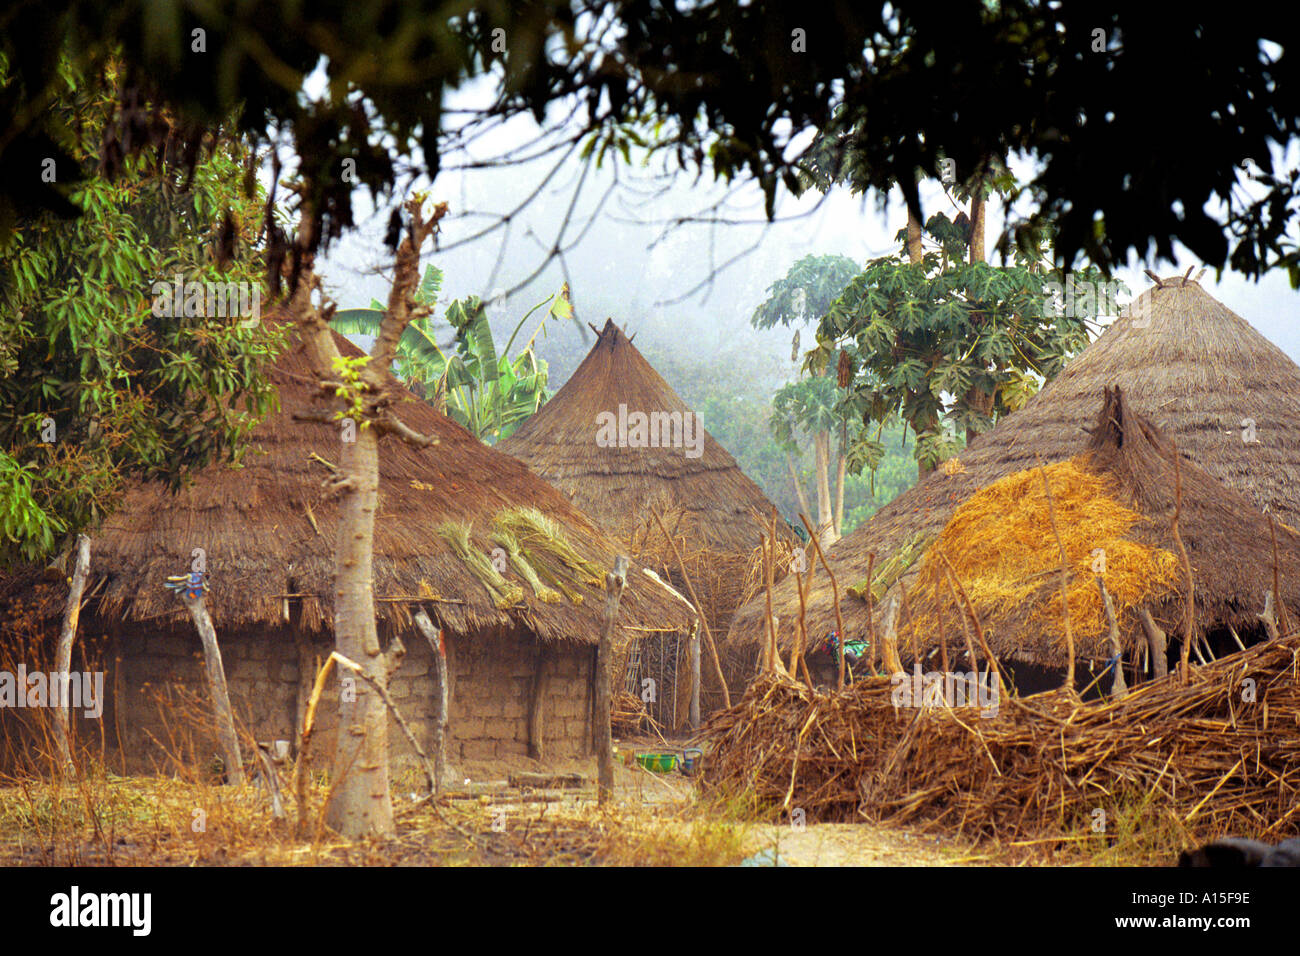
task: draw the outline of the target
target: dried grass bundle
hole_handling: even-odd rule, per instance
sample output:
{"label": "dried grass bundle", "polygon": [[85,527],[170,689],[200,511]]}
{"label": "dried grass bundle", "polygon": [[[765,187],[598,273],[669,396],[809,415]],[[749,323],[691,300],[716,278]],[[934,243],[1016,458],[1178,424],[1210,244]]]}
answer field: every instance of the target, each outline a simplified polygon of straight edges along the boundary
{"label": "dried grass bundle", "polygon": [[437,526],[438,533],[473,573],[489,592],[496,608],[503,609],[517,605],[524,599],[522,587],[505,579],[494,567],[489,557],[470,543],[470,525],[447,522]]}
{"label": "dried grass bundle", "polygon": [[[988,620],[1019,614],[1028,606],[1033,609],[1026,623],[1054,635],[1063,634],[1065,621],[1057,588],[1061,559],[1055,538],[1044,530],[1051,527],[1048,500],[1040,470],[1030,469],[1006,476],[973,495],[959,507],[920,563],[916,598],[927,610],[918,616],[917,625],[925,631],[937,627],[936,602],[952,602],[944,581],[941,554],[946,554],[981,618]],[[1074,460],[1046,466],[1070,571],[1067,594],[1070,621],[1077,636],[1099,641],[1109,629],[1092,566],[1097,549],[1105,552],[1105,583],[1119,615],[1143,602],[1168,594],[1178,579],[1179,565],[1174,553],[1130,539],[1129,531],[1145,517],[1115,500],[1115,482]]]}
{"label": "dried grass bundle", "polygon": [[[533,507],[512,507],[499,512],[494,519],[495,528],[509,532],[516,538],[522,551],[526,552],[529,560],[536,568],[538,560],[548,556],[561,563],[581,578],[582,583],[604,589],[604,572],[600,567],[585,558],[575,550],[569,542],[561,526]],[[551,570],[558,578],[558,569],[552,565]]]}
{"label": "dried grass bundle", "polygon": [[522,554],[518,540],[510,532],[498,527],[492,532],[492,540],[505,551],[511,567],[528,582],[539,599],[546,603],[561,603],[562,597],[557,591],[544,585],[536,571]]}

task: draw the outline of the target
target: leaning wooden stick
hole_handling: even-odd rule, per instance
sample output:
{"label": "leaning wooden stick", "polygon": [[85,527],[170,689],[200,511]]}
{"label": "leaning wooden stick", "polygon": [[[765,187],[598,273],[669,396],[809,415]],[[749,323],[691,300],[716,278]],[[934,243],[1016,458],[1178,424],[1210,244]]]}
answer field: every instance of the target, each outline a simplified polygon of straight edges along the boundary
{"label": "leaning wooden stick", "polygon": [[978,671],[978,660],[970,634],[969,625],[965,615],[960,612],[961,603],[951,571],[947,571],[945,576],[954,600],[954,604],[958,607],[960,620],[963,636],[971,666],[974,671]]}
{"label": "leaning wooden stick", "polygon": [[1116,615],[1112,599],[1105,585],[1102,575],[1098,574],[1095,579],[1102,601],[1109,628],[1109,639],[1115,671],[1113,676],[1111,692],[1112,696],[1121,697],[1127,693],[1127,687],[1123,672],[1122,655],[1122,649]]}
{"label": "leaning wooden stick", "polygon": [[297,831],[300,836],[305,833],[307,807],[305,765],[314,726],[316,711],[328,678],[334,667],[334,658],[328,657],[316,675],[313,689],[308,700],[303,725],[301,729],[299,750],[294,770],[294,790],[298,808]]}
{"label": "leaning wooden stick", "polygon": [[658,512],[651,508],[651,513],[668,543],[677,563],[702,626],[716,675],[722,691],[725,708],[729,709],[731,705],[730,696],[720,663],[718,652],[701,603],[696,594],[690,577],[686,570],[684,562],[674,540],[667,530]]}
{"label": "leaning wooden stick", "polygon": [[843,691],[844,664],[843,655],[843,646],[845,638],[837,581],[825,558],[816,534],[806,516],[800,513],[799,517],[809,534],[810,541],[813,545],[816,554],[823,567],[827,571],[832,587],[833,600],[839,638],[838,642],[840,647],[839,664],[838,690]]}
{"label": "leaning wooden stick", "polygon": [[227,780],[233,785],[242,785],[245,781],[242,758],[238,742],[222,659],[213,624],[201,592],[195,595],[188,589],[182,592],[183,601],[190,612],[201,639],[204,655],[206,677],[215,712],[217,735],[223,750],[227,767]]}
{"label": "leaning wooden stick", "polygon": [[[965,613],[969,614],[974,627],[975,634],[980,647],[997,682],[997,689],[999,694],[1004,693],[1006,689],[997,660],[986,640],[982,623],[966,591],[962,585],[951,563],[944,552],[939,552],[940,557],[952,579],[953,584],[962,602],[965,606]],[[959,614],[963,613],[961,606],[957,609]]]}
{"label": "leaning wooden stick", "polygon": [[1068,600],[1068,563],[1056,516],[1054,502],[1046,469],[1039,456],[1039,465],[1048,503],[1051,526],[1057,543],[1060,557],[1060,593],[1063,613],[1068,660],[1065,686],[1071,689],[1075,687],[1075,649]]}

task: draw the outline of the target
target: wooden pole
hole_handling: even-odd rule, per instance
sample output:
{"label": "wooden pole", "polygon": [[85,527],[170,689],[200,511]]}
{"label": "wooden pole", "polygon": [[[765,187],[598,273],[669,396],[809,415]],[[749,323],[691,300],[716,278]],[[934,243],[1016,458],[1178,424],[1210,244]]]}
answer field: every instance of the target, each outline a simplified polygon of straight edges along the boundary
{"label": "wooden pole", "polygon": [[300,753],[302,745],[301,735],[305,722],[306,711],[318,665],[313,642],[301,629],[302,598],[284,598],[288,603],[289,626],[293,635],[298,665],[298,671],[295,734],[294,746],[296,752]]}
{"label": "wooden pole", "polygon": [[55,715],[57,730],[57,743],[62,764],[66,766],[72,764],[72,750],[69,707],[72,650],[78,625],[84,590],[89,569],[90,551],[90,538],[84,534],[79,534],[76,541],[77,553],[69,592],[56,651],[55,678],[61,682],[61,690]]}
{"label": "wooden pole", "polygon": [[873,573],[876,554],[874,550],[868,554],[867,584],[865,595],[867,603],[867,617],[869,644],[868,665],[873,675],[876,675],[877,643],[874,625],[874,596],[872,586]]}
{"label": "wooden pole", "polygon": [[1270,513],[1269,518],[1272,553],[1273,591],[1276,597],[1278,622],[1281,634],[1290,634],[1290,627],[1283,597],[1280,590],[1279,566],[1275,527],[1275,520]]}
{"label": "wooden pole", "polygon": [[901,609],[901,600],[898,592],[893,592],[888,598],[883,612],[884,618],[884,634],[882,648],[882,655],[883,663],[889,675],[904,673],[897,645],[897,637],[898,625]]}
{"label": "wooden pole", "polygon": [[769,673],[777,670],[777,662],[778,652],[775,625],[772,613],[771,589],[774,575],[774,542],[765,533],[761,538],[766,613],[765,618],[767,634],[764,658],[764,671]]}
{"label": "wooden pole", "polygon": [[1274,592],[1270,590],[1266,595],[1265,607],[1263,612],[1257,616],[1265,626],[1270,640],[1276,640],[1279,636],[1279,629],[1275,609]]}
{"label": "wooden pole", "polygon": [[528,748],[530,757],[540,761],[545,759],[545,710],[548,650],[546,646],[539,641],[531,687],[528,712]]}
{"label": "wooden pole", "polygon": [[681,555],[659,514],[656,510],[651,509],[651,513],[664,536],[675,558],[702,627],[716,675],[721,687],[725,709],[732,707],[728,688],[720,663],[718,652],[702,605],[697,596]]}
{"label": "wooden pole", "polygon": [[227,779],[230,784],[241,785],[246,781],[221,655],[214,628],[202,594],[191,598],[189,591],[181,591],[182,599],[192,616],[203,646],[206,678],[216,717],[218,739],[223,750],[227,767]]}
{"label": "wooden pole", "polygon": [[606,574],[606,590],[605,621],[597,651],[596,712],[596,744],[598,767],[598,803],[603,806],[612,798],[614,783],[611,716],[611,671],[614,634],[621,595],[624,588],[629,559],[619,554],[615,559],[613,571]]}
{"label": "wooden pole", "polygon": [[1094,577],[1102,599],[1109,628],[1109,638],[1115,670],[1113,675],[1111,691],[1112,696],[1121,697],[1128,693],[1122,665],[1122,649],[1116,616],[1112,600],[1104,583],[1103,577],[1099,574]]}
{"label": "wooden pole", "polygon": [[1060,534],[1055,511],[1054,502],[1046,469],[1039,457],[1039,464],[1049,508],[1049,517],[1060,555],[1060,592],[1064,621],[1067,652],[1068,659],[1065,686],[1073,691],[1075,686],[1075,649],[1068,603],[1068,564],[1066,552]]}
{"label": "wooden pole", "polygon": [[698,617],[693,626],[689,642],[689,649],[691,673],[691,690],[689,718],[692,731],[698,731],[701,723],[700,703],[701,685],[701,649],[700,624]]}
{"label": "wooden pole", "polygon": [[1189,657],[1195,638],[1194,595],[1194,581],[1190,564],[1180,531],[1180,524],[1182,493],[1180,454],[1175,446],[1174,451],[1175,479],[1175,507],[1171,524],[1172,535],[1187,581],[1185,604],[1183,641],[1180,662],[1180,679],[1185,685],[1189,680]]}
{"label": "wooden pole", "polygon": [[1146,636],[1155,679],[1163,678],[1168,675],[1167,651],[1167,638],[1165,633],[1154,621],[1150,613],[1146,608],[1142,608],[1139,613],[1139,618]]}
{"label": "wooden pole", "polygon": [[436,630],[424,609],[420,608],[414,615],[414,621],[428,643],[432,653],[434,714],[432,747],[436,781],[435,793],[440,793],[447,772],[446,747],[449,696],[448,685],[448,672],[444,633],[441,628]]}

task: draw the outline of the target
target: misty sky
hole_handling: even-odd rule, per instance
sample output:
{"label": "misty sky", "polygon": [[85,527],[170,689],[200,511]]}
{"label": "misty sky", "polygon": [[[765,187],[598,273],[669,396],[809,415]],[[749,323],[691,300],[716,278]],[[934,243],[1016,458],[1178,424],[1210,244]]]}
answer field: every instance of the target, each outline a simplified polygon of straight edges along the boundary
{"label": "misty sky", "polygon": [[[572,201],[574,209],[564,242],[579,240],[564,256],[578,318],[599,325],[608,315],[631,331],[712,357],[737,346],[765,349],[789,363],[789,334],[749,330],[748,318],[771,284],[801,255],[839,252],[861,262],[897,249],[893,237],[906,221],[897,191],[882,215],[874,197],[853,197],[845,187],[795,200],[786,194],[778,201],[778,222],[766,223],[760,191],[752,185],[732,190],[689,173],[667,174],[662,161],[633,154],[631,168],[618,157],[618,184],[612,189],[615,162],[612,151],[603,169],[589,168],[575,203],[573,196],[585,167],[576,154],[561,164],[535,199],[504,229],[429,256],[446,273],[442,301],[475,293],[486,299],[523,282],[543,262]],[[558,163],[559,153],[503,169],[457,169],[468,162],[537,153],[538,126],[526,116],[477,139],[469,150],[447,156],[431,197],[451,204],[441,237],[443,247],[461,242],[493,222],[483,214],[504,214],[522,202]],[[390,207],[374,212],[365,193],[357,192],[359,229],[334,245],[318,269],[342,308],[386,297],[391,260],[382,242]],[[1218,284],[1211,269],[1201,280],[1206,289],[1300,362],[1300,294],[1291,290],[1285,273],[1276,272],[1255,283],[1228,272]],[[560,288],[566,272],[554,261],[525,288],[490,309],[495,329],[507,332],[531,305]],[[1143,266],[1165,277],[1202,265],[1183,250],[1176,265],[1134,261],[1117,275],[1136,295],[1150,286]],[[922,193],[927,216],[934,210],[958,211],[935,180]],[[664,231],[665,221],[708,213],[709,206],[726,197],[726,204],[714,213],[726,224],[685,223]],[[1000,200],[989,208],[989,248],[1005,221]],[[471,106],[488,89],[481,82],[458,94],[452,106]],[[712,283],[682,299],[728,260],[753,245],[755,250],[716,274]],[[1273,157],[1279,168],[1294,168],[1300,157],[1294,143],[1289,155]],[[1013,160],[1012,167],[1023,183],[1033,170],[1027,160]],[[551,335],[575,336],[573,327],[552,327]]]}

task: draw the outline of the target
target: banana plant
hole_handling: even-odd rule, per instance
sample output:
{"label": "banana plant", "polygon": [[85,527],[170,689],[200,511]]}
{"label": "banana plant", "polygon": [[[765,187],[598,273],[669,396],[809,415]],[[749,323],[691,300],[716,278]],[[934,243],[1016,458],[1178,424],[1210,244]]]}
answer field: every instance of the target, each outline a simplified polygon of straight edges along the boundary
{"label": "banana plant", "polygon": [[[547,364],[536,356],[534,344],[549,318],[572,320],[574,315],[567,284],[528,311],[518,322],[504,349],[498,353],[483,303],[476,295],[449,303],[444,316],[456,336],[451,344],[440,346],[436,338],[432,313],[442,281],[442,272],[430,264],[416,294],[417,303],[427,307],[430,313],[409,324],[399,342],[394,372],[404,384],[489,445],[509,435],[549,397],[547,389]],[[342,334],[377,334],[383,314],[383,305],[374,299],[369,308],[344,309],[336,313],[331,325]],[[516,357],[510,358],[511,350],[529,318],[545,306],[549,306]]]}

